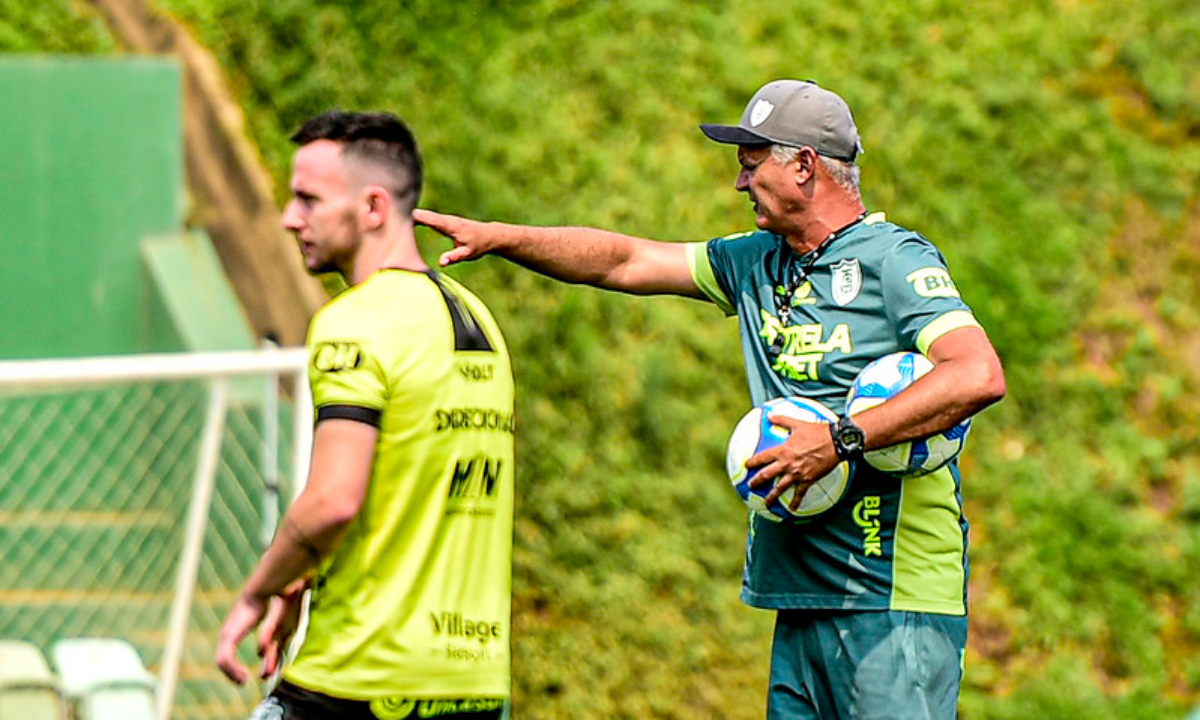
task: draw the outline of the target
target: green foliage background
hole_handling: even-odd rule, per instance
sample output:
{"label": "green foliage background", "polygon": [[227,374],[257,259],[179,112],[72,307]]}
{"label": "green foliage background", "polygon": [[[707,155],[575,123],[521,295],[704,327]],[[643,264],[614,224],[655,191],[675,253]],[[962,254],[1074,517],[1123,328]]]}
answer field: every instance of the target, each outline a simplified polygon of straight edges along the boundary
{"label": "green foliage background", "polygon": [[[587,224],[669,240],[699,240],[751,227],[746,201],[733,191],[733,151],[704,141],[696,123],[735,120],[755,87],[777,77],[813,78],[848,98],[864,137],[863,185],[866,204],[934,239],[1004,358],[1011,396],[977,420],[964,466],[964,492],[972,522],[972,633],[960,714],[965,718],[1176,718],[1200,699],[1200,387],[1200,271],[1200,6],[1192,0],[1102,0],[849,3],[637,0],[416,1],[159,0],[217,55],[245,109],[249,129],[283,193],[288,171],[288,134],[306,116],[333,106],[396,111],[413,126],[428,160],[427,207],[484,218],[542,224]],[[721,472],[724,438],[747,404],[734,324],[706,305],[678,299],[633,299],[550,282],[493,258],[452,270],[492,304],[514,347],[520,388],[519,493],[515,579],[515,701],[518,718],[753,718],[762,716],[771,617],[737,602],[745,516]],[[0,51],[115,52],[89,7],[64,0],[2,0]],[[446,246],[435,237],[422,236],[430,258]]]}

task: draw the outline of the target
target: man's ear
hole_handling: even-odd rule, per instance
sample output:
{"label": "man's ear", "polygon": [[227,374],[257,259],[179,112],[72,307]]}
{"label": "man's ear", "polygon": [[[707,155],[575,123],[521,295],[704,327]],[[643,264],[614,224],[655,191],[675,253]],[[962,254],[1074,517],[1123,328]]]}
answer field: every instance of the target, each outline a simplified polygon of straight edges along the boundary
{"label": "man's ear", "polygon": [[383,226],[391,209],[391,199],[390,194],[384,187],[376,185],[364,187],[362,201],[362,221],[366,230],[377,230]]}
{"label": "man's ear", "polygon": [[795,160],[795,164],[797,175],[797,181],[800,186],[815,178],[818,159],[816,152],[813,148],[806,146],[799,149]]}

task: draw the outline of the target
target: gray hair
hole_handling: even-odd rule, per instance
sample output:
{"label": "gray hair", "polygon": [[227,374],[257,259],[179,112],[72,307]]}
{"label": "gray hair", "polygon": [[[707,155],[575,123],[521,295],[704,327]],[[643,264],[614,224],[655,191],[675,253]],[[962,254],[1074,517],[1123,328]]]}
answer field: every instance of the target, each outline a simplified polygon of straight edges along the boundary
{"label": "gray hair", "polygon": [[[860,170],[855,162],[836,159],[818,154],[818,158],[833,182],[837,185],[849,191],[859,192]],[[786,164],[795,160],[799,152],[799,147],[779,144],[771,144],[770,149],[772,159],[778,164]]]}

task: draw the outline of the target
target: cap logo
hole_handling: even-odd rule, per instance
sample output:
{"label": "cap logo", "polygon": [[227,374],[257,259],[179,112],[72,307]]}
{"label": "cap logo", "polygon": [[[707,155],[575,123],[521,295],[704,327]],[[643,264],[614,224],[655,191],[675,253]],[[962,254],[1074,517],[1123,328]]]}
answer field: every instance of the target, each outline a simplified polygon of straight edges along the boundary
{"label": "cap logo", "polygon": [[764,99],[759,99],[751,110],[749,119],[751,127],[757,127],[767,120],[775,108],[775,105],[769,101]]}

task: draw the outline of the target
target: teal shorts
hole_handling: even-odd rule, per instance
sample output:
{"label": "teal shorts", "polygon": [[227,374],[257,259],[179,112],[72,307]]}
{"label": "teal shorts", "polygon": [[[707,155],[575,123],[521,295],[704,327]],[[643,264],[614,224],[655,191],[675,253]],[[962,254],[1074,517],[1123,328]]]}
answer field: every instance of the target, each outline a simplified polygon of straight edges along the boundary
{"label": "teal shorts", "polygon": [[957,703],[962,676],[968,624],[966,617],[896,611],[850,612],[785,610],[778,613],[773,639],[768,696],[767,720],[952,720],[957,717]]}

